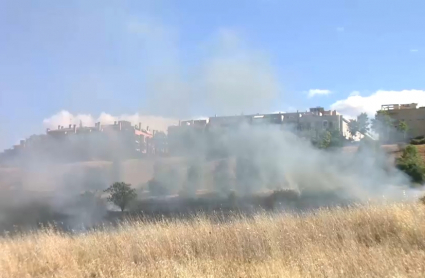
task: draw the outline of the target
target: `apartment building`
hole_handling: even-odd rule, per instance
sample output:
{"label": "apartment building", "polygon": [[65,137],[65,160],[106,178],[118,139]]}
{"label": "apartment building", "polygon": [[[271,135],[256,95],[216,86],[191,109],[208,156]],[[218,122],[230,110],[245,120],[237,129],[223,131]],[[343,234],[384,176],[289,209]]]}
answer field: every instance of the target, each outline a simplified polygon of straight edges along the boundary
{"label": "apartment building", "polygon": [[[94,159],[111,159],[137,157],[143,154],[153,154],[159,152],[164,152],[164,140],[159,139],[154,141],[155,131],[150,132],[148,127],[144,130],[140,123],[134,127],[129,121],[117,121],[112,124],[103,125],[99,122],[93,126],[73,125],[63,126],[59,125],[57,129],[47,129],[45,135],[34,135],[25,140],[21,140],[20,144],[16,145],[11,149],[6,150],[0,154],[0,162],[4,162],[10,161],[19,156],[31,156],[50,157],[62,161],[78,161]],[[161,133],[159,137],[163,137]]]}
{"label": "apartment building", "polygon": [[420,136],[425,136],[425,107],[418,107],[418,103],[413,103],[409,104],[397,104],[381,105],[381,111],[385,111],[394,121],[394,125],[398,125],[399,122],[404,121],[408,125],[409,129],[407,133],[408,138],[412,138]]}
{"label": "apartment building", "polygon": [[281,113],[231,116],[217,116],[211,117],[205,120],[197,120],[181,121],[178,126],[173,126],[168,129],[169,145],[171,152],[176,149],[185,150],[192,148],[196,143],[196,139],[202,138],[200,134],[208,133],[208,131],[214,130],[217,132],[221,132],[229,128],[236,128],[245,125],[275,125],[292,130],[302,137],[311,138],[320,134],[321,131],[333,129],[338,131],[344,138],[349,139],[359,140],[364,136],[359,133],[352,138],[348,127],[349,121],[336,111],[331,109],[327,111],[320,106],[315,108],[310,108],[309,111],[303,112]]}

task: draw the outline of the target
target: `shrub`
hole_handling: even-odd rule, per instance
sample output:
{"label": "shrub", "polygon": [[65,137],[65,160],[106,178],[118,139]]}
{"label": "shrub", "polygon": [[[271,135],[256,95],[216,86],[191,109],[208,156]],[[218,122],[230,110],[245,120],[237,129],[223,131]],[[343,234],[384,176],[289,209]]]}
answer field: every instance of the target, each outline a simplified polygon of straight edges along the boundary
{"label": "shrub", "polygon": [[298,200],[300,196],[298,191],[291,189],[280,189],[278,190],[274,190],[272,194],[265,198],[265,205],[266,209],[274,209],[277,203],[278,204],[279,203],[288,204]]}
{"label": "shrub", "polygon": [[421,145],[425,144],[425,138],[414,138],[416,139],[412,139],[410,142],[410,144],[415,145]]}
{"label": "shrub", "polygon": [[412,182],[421,184],[425,182],[425,164],[423,160],[419,154],[417,148],[412,145],[408,145],[404,150],[402,155],[397,161],[397,167],[404,172],[410,177]]}

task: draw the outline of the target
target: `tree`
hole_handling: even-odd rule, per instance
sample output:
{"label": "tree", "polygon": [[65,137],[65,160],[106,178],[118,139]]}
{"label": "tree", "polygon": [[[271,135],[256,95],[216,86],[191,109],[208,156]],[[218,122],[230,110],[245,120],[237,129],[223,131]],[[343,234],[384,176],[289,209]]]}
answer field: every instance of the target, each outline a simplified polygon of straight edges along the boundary
{"label": "tree", "polygon": [[375,117],[376,118],[372,120],[372,128],[375,132],[379,134],[381,140],[384,138],[389,139],[390,137],[390,132],[394,125],[394,121],[390,116],[387,111],[383,110],[381,110],[376,113]]}
{"label": "tree", "polygon": [[120,208],[122,212],[123,212],[130,202],[136,199],[137,195],[135,191],[131,186],[130,184],[127,184],[123,182],[115,182],[115,183],[105,190],[103,191],[110,194],[109,195],[107,199],[110,203],[111,202]]}
{"label": "tree", "polygon": [[330,146],[332,137],[331,133],[328,131],[322,132],[319,138],[318,145],[317,145],[319,149],[326,149]]}
{"label": "tree", "polygon": [[316,137],[312,137],[312,144],[316,147],[320,149],[325,149],[338,147],[342,147],[344,143],[343,138],[343,137],[338,130],[334,129],[330,129],[322,132]]}
{"label": "tree", "polygon": [[401,157],[397,159],[397,168],[404,172],[410,177],[413,182],[421,184],[425,181],[425,164],[416,147],[417,146],[409,145],[403,150],[403,153]]}
{"label": "tree", "polygon": [[329,147],[342,147],[344,144],[344,139],[343,137],[338,130],[334,129],[332,129],[328,132],[330,132],[331,138],[330,142]]}
{"label": "tree", "polygon": [[370,122],[367,114],[365,113],[361,113],[357,118],[357,127],[359,132],[364,135],[369,132],[370,128]]}
{"label": "tree", "polygon": [[405,138],[406,140],[406,136],[408,129],[409,131],[409,127],[405,121],[400,121],[397,126],[397,130],[403,133],[404,140]]}
{"label": "tree", "polygon": [[196,161],[192,161],[187,171],[187,179],[180,193],[185,196],[192,197],[196,195],[196,193],[197,189],[201,186],[203,178],[203,171],[202,164],[197,159]]}
{"label": "tree", "polygon": [[359,122],[355,120],[350,120],[350,122],[348,124],[348,130],[351,136],[351,138],[355,137],[358,132],[360,131]]}

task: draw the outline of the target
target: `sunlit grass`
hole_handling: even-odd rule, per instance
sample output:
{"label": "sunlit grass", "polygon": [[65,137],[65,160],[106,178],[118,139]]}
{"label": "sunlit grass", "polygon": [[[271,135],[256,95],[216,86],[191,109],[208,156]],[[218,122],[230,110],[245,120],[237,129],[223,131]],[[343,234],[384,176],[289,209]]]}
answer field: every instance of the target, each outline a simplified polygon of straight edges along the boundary
{"label": "sunlit grass", "polygon": [[259,214],[251,218],[235,216],[231,221],[218,223],[202,216],[189,220],[165,220],[157,222],[142,221],[125,223],[117,230],[91,232],[75,236],[63,234],[47,229],[43,231],[12,238],[0,238],[0,277],[28,277],[425,277],[425,206],[418,204],[395,204],[391,205],[359,207],[350,209],[322,210],[306,215]]}

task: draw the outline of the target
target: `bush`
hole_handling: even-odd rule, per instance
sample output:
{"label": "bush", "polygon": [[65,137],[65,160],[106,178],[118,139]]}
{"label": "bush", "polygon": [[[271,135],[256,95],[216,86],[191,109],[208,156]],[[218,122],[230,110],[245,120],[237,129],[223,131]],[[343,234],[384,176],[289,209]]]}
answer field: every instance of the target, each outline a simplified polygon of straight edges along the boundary
{"label": "bush", "polygon": [[265,205],[266,209],[274,209],[277,203],[289,204],[293,202],[298,200],[300,196],[298,191],[291,189],[280,189],[278,190],[274,190],[272,194],[266,197],[265,201]]}
{"label": "bush", "polygon": [[419,154],[416,146],[408,145],[404,150],[402,155],[397,161],[397,168],[404,172],[410,177],[412,182],[421,184],[425,182],[425,164],[422,158]]}
{"label": "bush", "polygon": [[414,138],[416,139],[412,139],[410,142],[410,144],[415,145],[421,145],[425,144],[425,138]]}

